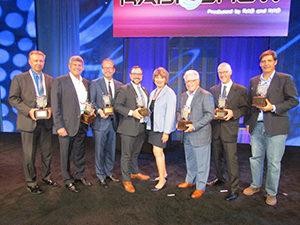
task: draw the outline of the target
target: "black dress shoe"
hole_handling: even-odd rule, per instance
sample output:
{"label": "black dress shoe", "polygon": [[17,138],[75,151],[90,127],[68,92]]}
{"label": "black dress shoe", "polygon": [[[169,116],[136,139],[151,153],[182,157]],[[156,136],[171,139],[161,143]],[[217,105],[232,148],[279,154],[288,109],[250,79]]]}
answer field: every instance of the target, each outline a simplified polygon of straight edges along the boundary
{"label": "black dress shoe", "polygon": [[232,192],[233,193],[229,193],[225,198],[225,200],[230,201],[232,201],[238,198],[238,193]]}
{"label": "black dress shoe", "polygon": [[117,182],[121,181],[120,180],[116,178],[111,175],[112,176],[107,176],[106,179],[110,181]]}
{"label": "black dress shoe", "polygon": [[[155,182],[159,181],[159,177],[157,177],[153,179],[150,179],[151,182]],[[166,175],[165,180],[167,180],[167,176]]]}
{"label": "black dress shoe", "polygon": [[226,183],[222,181],[217,178],[207,183],[208,186],[221,186],[225,184]]}
{"label": "black dress shoe", "polygon": [[75,179],[75,182],[79,182],[84,185],[87,186],[91,186],[92,184],[92,183],[88,181],[84,178],[79,178],[81,179]]}
{"label": "black dress shoe", "polygon": [[74,183],[69,183],[71,184],[66,184],[66,188],[70,191],[76,193],[80,192],[79,191],[79,189],[77,189]]}
{"label": "black dress shoe", "polygon": [[108,189],[108,185],[106,181],[104,180],[99,180],[98,182],[100,186],[101,186],[106,189],[107,187]]}
{"label": "black dress shoe", "polygon": [[41,194],[44,192],[38,187],[40,186],[36,185],[34,186],[27,186],[27,188],[29,191],[30,192],[33,194],[39,195],[37,194]]}
{"label": "black dress shoe", "polygon": [[167,186],[165,185],[160,188],[157,188],[155,187],[150,190],[153,192],[157,192],[165,188]]}
{"label": "black dress shoe", "polygon": [[57,183],[54,181],[50,179],[42,179],[43,182],[48,185],[54,187],[58,187],[59,186],[58,183]]}

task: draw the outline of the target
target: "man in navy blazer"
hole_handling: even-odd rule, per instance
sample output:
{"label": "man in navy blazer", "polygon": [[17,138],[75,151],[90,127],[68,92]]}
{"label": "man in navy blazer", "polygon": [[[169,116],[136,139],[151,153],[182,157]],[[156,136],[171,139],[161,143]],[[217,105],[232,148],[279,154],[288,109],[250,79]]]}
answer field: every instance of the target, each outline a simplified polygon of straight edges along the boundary
{"label": "man in navy blazer", "polygon": [[143,73],[142,69],[138,66],[133,66],[130,71],[130,76],[131,82],[121,87],[117,95],[115,103],[115,109],[120,115],[120,120],[117,131],[120,135],[121,139],[121,168],[123,184],[125,191],[131,193],[135,193],[135,188],[132,183],[130,179],[149,180],[150,177],[141,173],[138,166],[138,157],[145,139],[145,135],[146,123],[144,116],[139,113],[141,106],[138,106],[137,98],[143,102],[144,107],[147,107],[148,98],[148,94],[145,88],[141,84]]}
{"label": "man in navy blazer", "polygon": [[120,181],[112,175],[112,171],[114,166],[115,158],[116,138],[117,116],[115,112],[111,115],[105,114],[103,109],[106,107],[104,100],[105,97],[111,100],[111,106],[113,107],[115,98],[118,90],[121,87],[122,83],[112,78],[116,70],[114,63],[111,59],[107,58],[101,62],[103,77],[99,78],[91,82],[90,89],[90,100],[94,105],[97,113],[97,117],[92,125],[95,141],[95,163],[96,175],[99,181],[99,184],[105,188],[109,187],[106,181],[107,179],[116,182]]}
{"label": "man in navy blazer", "polygon": [[[84,178],[85,162],[85,152],[84,143],[88,127],[89,126],[81,121],[81,115],[83,114],[88,97],[88,91],[89,85],[88,81],[80,76],[84,69],[84,60],[79,56],[72,56],[69,60],[69,65],[68,65],[70,72],[66,75],[59,77],[54,80],[51,94],[54,124],[53,128],[53,132],[58,135],[60,147],[61,170],[65,185],[67,189],[73,192],[79,192],[74,183],[76,181],[80,182],[84,185],[89,186],[92,184]],[[71,175],[70,168],[70,162],[72,158],[75,169],[73,176]]]}
{"label": "man in navy blazer", "polygon": [[185,181],[177,185],[178,188],[188,188],[196,186],[196,188],[191,195],[191,198],[196,199],[201,198],[204,193],[209,173],[210,165],[211,143],[211,125],[210,123],[214,116],[214,104],[212,94],[200,87],[200,80],[198,72],[194,70],[189,70],[184,73],[184,78],[187,90],[181,96],[179,107],[180,110],[184,108],[189,110],[189,116],[188,120],[192,122],[191,124],[187,124],[188,128],[184,132],[184,146],[187,172]]}
{"label": "man in navy blazer", "polygon": [[[214,185],[221,185],[226,182],[225,175],[227,171],[229,192],[225,199],[229,201],[234,200],[238,197],[239,191],[239,170],[237,152],[237,142],[239,126],[239,119],[247,113],[248,109],[247,89],[243,86],[235,83],[231,80],[232,72],[231,66],[227,63],[223,62],[218,67],[218,76],[220,80],[220,84],[212,86],[210,90],[214,98],[216,110],[218,110],[219,105],[219,101],[225,100],[225,110],[227,114],[221,119],[217,117],[212,121],[212,151],[216,172],[216,179],[210,183]],[[226,168],[225,170],[224,164],[226,164]]]}
{"label": "man in navy blazer", "polygon": [[[21,131],[22,146],[23,154],[23,165],[27,189],[34,194],[40,194],[43,192],[39,187],[37,183],[36,176],[35,160],[37,151],[37,147],[40,147],[42,164],[42,180],[48,185],[53,186],[57,186],[57,183],[50,178],[50,167],[52,155],[51,142],[51,131],[52,125],[50,96],[52,81],[52,77],[42,72],[43,71],[46,55],[40,51],[34,50],[29,53],[29,58],[30,70],[14,77],[11,84],[9,98],[9,103],[18,110],[17,125],[17,129]],[[35,116],[35,111],[38,110],[36,99],[37,96],[46,96],[47,100],[48,119],[37,120]]]}
{"label": "man in navy blazer", "polygon": [[249,98],[250,102],[254,96],[260,95],[266,97],[266,106],[252,106],[251,111],[246,121],[247,126],[251,136],[251,147],[252,157],[250,157],[250,162],[252,178],[252,184],[242,192],[246,195],[250,196],[260,191],[262,186],[264,169],[264,159],[267,158],[267,165],[265,186],[265,190],[267,194],[265,203],[271,206],[277,205],[277,197],[280,176],[281,160],[283,156],[285,148],[285,142],[288,134],[289,124],[288,110],[298,105],[298,95],[295,84],[291,76],[283,73],[277,72],[275,68],[277,64],[277,55],[275,51],[271,50],[267,50],[260,55],[260,66],[262,70],[262,74],[252,78],[250,82]]}

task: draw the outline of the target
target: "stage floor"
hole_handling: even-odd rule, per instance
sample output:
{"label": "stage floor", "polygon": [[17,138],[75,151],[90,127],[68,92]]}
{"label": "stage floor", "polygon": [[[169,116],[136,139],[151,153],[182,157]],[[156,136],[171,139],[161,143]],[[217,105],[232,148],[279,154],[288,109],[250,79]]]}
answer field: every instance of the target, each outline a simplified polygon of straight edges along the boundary
{"label": "stage floor", "polygon": [[[94,157],[93,140],[88,138],[86,148],[86,177],[93,182],[93,187],[85,187],[79,185],[81,192],[77,194],[67,191],[63,186],[59,188],[50,188],[40,183],[45,193],[37,196],[31,194],[26,190],[23,178],[21,146],[20,134],[14,133],[0,133],[0,225],[16,225],[21,224],[38,225],[47,224],[51,225],[62,224],[93,224],[108,225],[112,224],[145,225],[176,224],[185,225],[204,225],[208,224],[219,225],[295,225],[300,224],[300,149],[296,147],[287,148],[283,160],[278,199],[278,204],[274,207],[267,206],[264,202],[264,192],[260,192],[252,197],[247,197],[240,194],[239,198],[233,202],[228,202],[224,200],[226,193],[219,192],[226,187],[207,187],[205,194],[200,200],[194,200],[189,197],[192,190],[180,190],[176,188],[176,184],[184,180],[185,174],[185,165],[184,152],[181,144],[173,144],[166,150],[166,158],[168,174],[167,187],[159,192],[153,193],[149,190],[155,185],[151,182],[134,181],[137,191],[133,195],[124,191],[120,183],[109,183],[109,189],[104,189],[97,184],[94,167]],[[239,145],[238,152],[240,168],[241,189],[245,188],[250,182],[250,170],[249,165],[250,145]],[[154,177],[156,176],[156,169],[153,155],[147,151],[140,155],[140,167],[142,171]],[[52,177],[62,185],[62,179],[60,175],[59,158],[59,151],[56,136],[53,143],[54,154],[52,168]],[[114,170],[116,176],[120,177],[120,154],[118,151]],[[38,174],[40,171],[40,159],[39,154],[37,158]],[[212,164],[210,178],[215,174]],[[168,194],[176,194],[169,198]]]}

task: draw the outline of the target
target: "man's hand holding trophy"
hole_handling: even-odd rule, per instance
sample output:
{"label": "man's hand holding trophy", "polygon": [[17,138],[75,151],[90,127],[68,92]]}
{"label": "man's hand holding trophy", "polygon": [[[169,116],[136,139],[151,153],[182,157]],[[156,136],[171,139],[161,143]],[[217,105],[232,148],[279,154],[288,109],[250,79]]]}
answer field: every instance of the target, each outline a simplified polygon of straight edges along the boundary
{"label": "man's hand holding trophy", "polygon": [[181,131],[185,131],[189,129],[192,124],[193,123],[189,120],[189,116],[191,112],[191,111],[190,107],[185,105],[181,110],[180,120],[178,121],[177,125],[177,129]]}
{"label": "man's hand holding trophy", "polygon": [[257,88],[256,94],[258,95],[252,97],[252,106],[254,106],[261,109],[262,108],[266,106],[267,105],[266,96],[267,88],[263,85],[260,83]]}
{"label": "man's hand holding trophy", "polygon": [[146,105],[145,104],[144,99],[141,97],[137,97],[136,100],[137,105],[138,109],[137,110],[139,114],[143,117],[149,116],[149,111]]}
{"label": "man's hand holding trophy", "polygon": [[85,104],[85,106],[83,114],[81,116],[81,122],[82,122],[88,125],[88,124],[92,123],[95,119],[96,115],[95,114],[95,108],[92,103],[91,103],[87,101],[83,104]]}
{"label": "man's hand holding trophy", "polygon": [[51,108],[47,108],[47,97],[46,95],[36,96],[36,104],[37,108],[34,108],[30,110],[29,115],[32,119],[36,121],[37,120],[49,119],[51,116]]}
{"label": "man's hand holding trophy", "polygon": [[227,100],[226,96],[224,96],[220,95],[218,101],[218,106],[215,110],[215,115],[214,119],[219,120],[226,120],[226,117],[228,113],[228,110],[226,108],[226,100]]}

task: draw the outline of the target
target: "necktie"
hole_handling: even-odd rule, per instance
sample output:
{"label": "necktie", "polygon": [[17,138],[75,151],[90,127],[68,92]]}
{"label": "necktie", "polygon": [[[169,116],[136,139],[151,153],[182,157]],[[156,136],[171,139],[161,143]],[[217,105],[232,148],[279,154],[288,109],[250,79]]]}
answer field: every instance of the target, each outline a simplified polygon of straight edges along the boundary
{"label": "necktie", "polygon": [[137,86],[138,92],[139,92],[139,96],[143,103],[144,108],[146,106],[145,102],[145,98],[144,97],[142,88],[139,86]]}
{"label": "necktie", "polygon": [[222,97],[226,97],[227,95],[226,90],[226,86],[225,85],[223,86]]}
{"label": "necktie", "polygon": [[44,93],[44,91],[42,79],[42,75],[39,75],[35,74],[36,82],[38,92],[39,96],[42,96]]}
{"label": "necktie", "polygon": [[111,81],[108,81],[108,90],[111,97],[112,99],[113,97],[113,95],[111,85]]}

